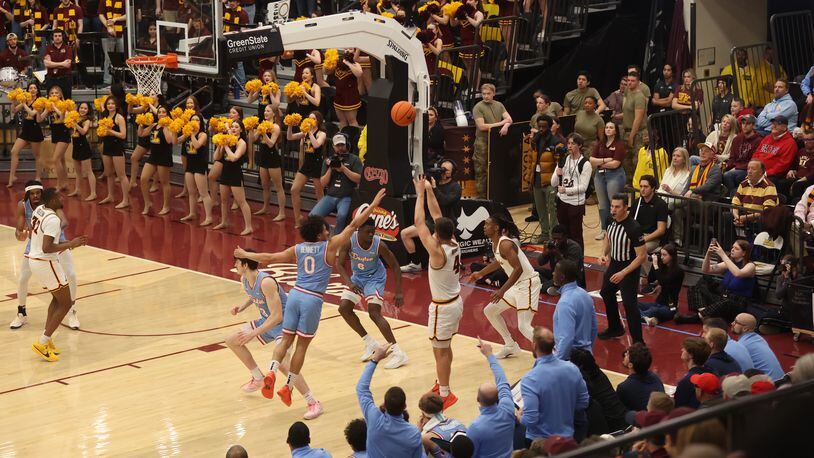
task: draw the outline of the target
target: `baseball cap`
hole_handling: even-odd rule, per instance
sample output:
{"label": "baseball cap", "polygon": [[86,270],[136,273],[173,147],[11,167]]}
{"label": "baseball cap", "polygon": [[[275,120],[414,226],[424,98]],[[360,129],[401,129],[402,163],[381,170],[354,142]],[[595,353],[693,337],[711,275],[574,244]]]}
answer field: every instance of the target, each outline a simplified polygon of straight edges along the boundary
{"label": "baseball cap", "polygon": [[[641,428],[647,427],[658,423],[667,416],[666,412],[659,410],[651,410],[653,411],[648,411],[628,412],[633,414],[632,419],[634,421],[628,423]],[[627,415],[625,419],[631,419]]]}
{"label": "baseball cap", "polygon": [[555,436],[551,436],[545,440],[544,447],[544,451],[551,456],[574,450],[579,448],[579,444],[571,437]]}
{"label": "baseball cap", "polygon": [[745,375],[741,374],[725,377],[722,382],[722,390],[726,398],[733,399],[742,394],[749,394],[751,391],[751,384],[749,380]]}
{"label": "baseball cap", "polygon": [[787,125],[788,125],[789,122],[787,117],[783,115],[779,115],[774,117],[771,121],[771,122],[776,123]]}
{"label": "baseball cap", "polygon": [[690,378],[691,383],[701,390],[703,393],[714,394],[720,390],[720,381],[716,375],[711,373],[694,374]]}
{"label": "baseball cap", "polygon": [[775,386],[774,383],[768,381],[760,380],[752,383],[751,388],[751,394],[760,394],[770,392],[775,390]]}
{"label": "baseball cap", "polygon": [[704,147],[710,148],[713,152],[716,150],[714,142],[708,141],[706,142],[705,142],[697,144],[697,146],[699,149],[699,150]]}
{"label": "baseball cap", "polygon": [[740,116],[740,120],[741,124],[742,124],[746,122],[753,124],[757,123],[756,122],[756,119],[754,115],[748,114],[746,115]]}
{"label": "baseball cap", "polygon": [[16,34],[14,33],[8,33],[6,37],[6,40],[9,40],[13,38],[13,39],[17,39],[18,38]]}
{"label": "baseball cap", "polygon": [[341,134],[337,134],[332,137],[332,143],[335,145],[339,144],[343,144],[346,145],[347,143],[347,139],[345,135]]}

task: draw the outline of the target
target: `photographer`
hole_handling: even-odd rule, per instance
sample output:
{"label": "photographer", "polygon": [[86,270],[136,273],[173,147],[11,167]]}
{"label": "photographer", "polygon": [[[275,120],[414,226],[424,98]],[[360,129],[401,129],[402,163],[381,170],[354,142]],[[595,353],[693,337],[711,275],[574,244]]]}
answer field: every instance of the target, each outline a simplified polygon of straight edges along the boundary
{"label": "photographer", "polygon": [[324,162],[320,179],[321,186],[328,188],[325,196],[316,203],[309,216],[326,216],[332,212],[336,211],[336,224],[333,233],[339,233],[345,228],[350,211],[353,192],[360,181],[363,168],[363,164],[357,156],[348,154],[347,136],[341,133],[334,135],[332,141],[334,150],[334,154]]}
{"label": "photographer", "polygon": [[[457,165],[450,159],[442,159],[436,166],[425,170],[425,174],[429,179],[443,216],[456,221],[460,213],[459,204],[462,192],[459,182],[453,179],[457,171]],[[421,271],[421,264],[416,252],[416,246],[414,240],[418,235],[416,227],[412,225],[401,231],[400,236],[409,257],[409,263],[401,267],[401,271],[407,273]],[[431,231],[434,231],[434,221],[428,217],[426,222]]]}
{"label": "photographer", "polygon": [[555,201],[556,190],[551,184],[551,176],[555,171],[558,159],[565,151],[566,140],[552,129],[555,124],[554,120],[546,114],[537,117],[535,125],[531,129],[531,145],[537,156],[533,179],[533,193],[535,208],[537,213],[541,231],[540,235],[531,241],[535,244],[539,244],[548,239],[552,226],[557,225]]}
{"label": "photographer", "polygon": [[559,289],[553,285],[553,274],[556,264],[563,259],[571,261],[575,263],[579,272],[577,282],[579,286],[585,288],[585,279],[583,259],[583,248],[575,241],[568,238],[564,227],[558,224],[553,227],[551,231],[551,240],[544,245],[543,250],[538,259],[538,263],[540,267],[535,268],[541,278],[543,284],[542,289],[549,295],[554,296],[559,295]]}

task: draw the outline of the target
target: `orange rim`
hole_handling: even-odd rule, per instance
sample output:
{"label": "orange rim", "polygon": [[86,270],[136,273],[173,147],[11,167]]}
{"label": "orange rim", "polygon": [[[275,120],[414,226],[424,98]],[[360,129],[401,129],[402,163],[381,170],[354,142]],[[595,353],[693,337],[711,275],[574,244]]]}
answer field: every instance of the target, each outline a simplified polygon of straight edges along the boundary
{"label": "orange rim", "polygon": [[146,56],[142,55],[133,57],[126,60],[127,64],[137,65],[154,64],[162,64],[169,68],[176,68],[178,64],[177,54],[172,53],[165,55]]}

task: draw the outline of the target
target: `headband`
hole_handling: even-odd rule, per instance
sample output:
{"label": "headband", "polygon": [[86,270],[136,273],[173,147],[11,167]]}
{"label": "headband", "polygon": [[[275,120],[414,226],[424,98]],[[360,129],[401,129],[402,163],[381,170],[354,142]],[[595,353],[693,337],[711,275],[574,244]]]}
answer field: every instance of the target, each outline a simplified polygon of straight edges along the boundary
{"label": "headband", "polygon": [[26,193],[32,190],[39,189],[39,190],[43,190],[43,186],[41,185],[31,185],[24,188]]}

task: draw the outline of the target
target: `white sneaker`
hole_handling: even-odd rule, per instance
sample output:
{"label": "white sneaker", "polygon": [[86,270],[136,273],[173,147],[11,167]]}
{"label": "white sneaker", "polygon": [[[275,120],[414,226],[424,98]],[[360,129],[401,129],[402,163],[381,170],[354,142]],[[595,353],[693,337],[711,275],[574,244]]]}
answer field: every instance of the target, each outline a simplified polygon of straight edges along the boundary
{"label": "white sneaker", "polygon": [[78,330],[80,327],[80,323],[78,319],[76,311],[74,309],[70,309],[72,310],[68,313],[68,327],[74,330]]}
{"label": "white sneaker", "polygon": [[395,369],[400,367],[406,364],[409,360],[405,352],[401,351],[397,351],[392,353],[392,354],[384,366],[385,369]]}
{"label": "white sneaker", "polygon": [[27,323],[27,316],[20,313],[17,313],[13,321],[11,322],[10,327],[12,329],[18,329],[20,328]]}
{"label": "white sneaker", "polygon": [[554,286],[551,286],[547,288],[546,293],[550,296],[559,296],[560,294],[560,292],[558,288]]}
{"label": "white sneaker", "polygon": [[604,230],[600,231],[593,239],[599,241],[604,239],[606,235],[606,231]]}
{"label": "white sneaker", "polygon": [[421,265],[410,262],[409,264],[400,267],[401,272],[406,273],[412,273],[419,272],[422,270]]}
{"label": "white sneaker", "polygon": [[658,319],[655,317],[644,317],[644,320],[648,326],[653,327],[657,325],[658,325]]}
{"label": "white sneaker", "polygon": [[519,346],[516,342],[511,342],[513,343],[504,346],[501,351],[496,354],[496,359],[503,359],[507,358],[511,356],[515,356],[519,354],[521,350]]}
{"label": "white sneaker", "polygon": [[324,411],[323,407],[319,401],[316,401],[312,403],[308,403],[306,412],[302,417],[307,420],[311,420],[316,418],[320,416]]}
{"label": "white sneaker", "polygon": [[372,340],[365,345],[365,349],[360,359],[361,362],[365,362],[369,360],[372,356],[378,346],[378,341]]}

